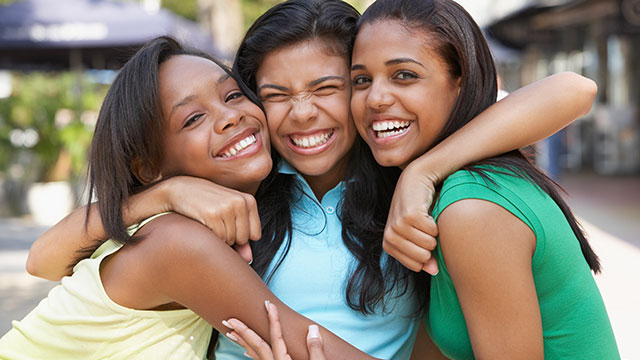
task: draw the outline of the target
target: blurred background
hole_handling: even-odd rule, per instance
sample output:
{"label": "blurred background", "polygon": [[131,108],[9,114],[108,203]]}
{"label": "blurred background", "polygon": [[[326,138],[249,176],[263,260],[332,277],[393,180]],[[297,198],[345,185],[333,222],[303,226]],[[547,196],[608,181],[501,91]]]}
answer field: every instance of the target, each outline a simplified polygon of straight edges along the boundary
{"label": "blurred background", "polygon": [[[101,102],[117,70],[136,49],[154,37],[167,34],[230,61],[244,32],[256,17],[279,0],[0,0],[0,335],[11,327],[11,320],[22,318],[55,284],[26,275],[24,264],[30,244],[48,227],[85,200],[86,155]],[[459,0],[484,29],[499,69],[502,89],[506,93],[553,73],[567,70],[582,74],[597,82],[599,90],[591,112],[554,136],[536,145],[536,162],[567,190],[567,198],[590,236],[592,244],[602,259],[604,270],[596,278],[609,312],[623,359],[640,359],[640,180],[640,0]],[[372,0],[347,1],[363,12]]]}

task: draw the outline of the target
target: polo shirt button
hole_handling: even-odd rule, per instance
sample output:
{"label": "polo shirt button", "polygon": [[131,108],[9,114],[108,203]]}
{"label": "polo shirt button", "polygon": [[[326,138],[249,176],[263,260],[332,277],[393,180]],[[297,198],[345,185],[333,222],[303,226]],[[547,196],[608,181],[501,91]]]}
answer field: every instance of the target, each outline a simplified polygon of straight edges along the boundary
{"label": "polo shirt button", "polygon": [[330,206],[329,205],[326,209],[326,212],[330,214],[333,214],[335,212],[335,208]]}

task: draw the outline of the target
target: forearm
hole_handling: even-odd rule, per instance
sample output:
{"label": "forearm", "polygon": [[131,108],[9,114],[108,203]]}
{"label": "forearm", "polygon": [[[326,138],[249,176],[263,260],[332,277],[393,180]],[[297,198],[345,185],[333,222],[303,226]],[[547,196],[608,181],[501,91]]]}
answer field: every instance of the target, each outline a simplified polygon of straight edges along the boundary
{"label": "forearm", "polygon": [[[79,258],[89,256],[91,253],[84,253],[83,250],[92,249],[107,238],[98,207],[96,202],[91,207],[87,221],[86,206],[78,208],[40,236],[31,246],[26,264],[26,269],[31,275],[54,281],[58,281],[64,276],[71,274],[73,266]],[[165,196],[166,189],[159,185],[144,192],[130,197],[126,205],[123,205],[123,220],[126,227],[160,212],[167,211]]]}
{"label": "forearm", "polygon": [[[223,325],[222,321],[235,318],[243,322],[265,340],[269,338],[269,323],[264,301],[268,300],[279,309],[283,338],[293,359],[307,359],[306,335],[308,327],[314,322],[290,309],[274,295],[261,279],[235,252],[202,226],[188,219],[175,215],[168,215],[160,222],[148,224],[159,226],[148,230],[153,234],[162,234],[164,238],[156,240],[154,249],[147,251],[148,256],[142,262],[152,262],[147,273],[154,278],[144,282],[151,284],[157,283],[159,290],[169,298],[189,308],[201,316],[223,334],[232,330]],[[368,355],[358,350],[324,328],[320,328],[324,344],[325,353],[328,359],[372,359]],[[141,242],[140,246],[150,245],[149,238]],[[185,232],[189,234],[187,242],[184,236]]]}
{"label": "forearm", "polygon": [[439,182],[447,176],[469,163],[527,146],[539,141],[555,133],[589,112],[598,88],[593,81],[574,73],[564,72],[542,79],[520,89],[488,108],[463,127],[426,153],[412,162],[409,166],[423,173],[429,173],[433,181]]}

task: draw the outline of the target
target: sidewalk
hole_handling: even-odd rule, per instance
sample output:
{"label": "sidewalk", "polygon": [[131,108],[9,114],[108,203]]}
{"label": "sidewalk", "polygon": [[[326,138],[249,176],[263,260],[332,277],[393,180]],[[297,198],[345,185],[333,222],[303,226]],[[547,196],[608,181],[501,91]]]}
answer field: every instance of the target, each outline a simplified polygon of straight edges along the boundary
{"label": "sidewalk", "polygon": [[601,177],[591,174],[566,174],[559,183],[570,193],[567,199],[589,237],[590,243],[600,258],[603,272],[595,277],[609,314],[622,359],[633,360],[640,360],[640,276],[640,177]]}

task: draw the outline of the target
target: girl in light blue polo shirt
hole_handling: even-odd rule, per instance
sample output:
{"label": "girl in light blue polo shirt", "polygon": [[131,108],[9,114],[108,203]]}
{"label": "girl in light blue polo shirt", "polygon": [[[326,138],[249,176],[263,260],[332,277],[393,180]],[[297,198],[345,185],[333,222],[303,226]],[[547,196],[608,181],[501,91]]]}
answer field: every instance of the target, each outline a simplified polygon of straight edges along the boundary
{"label": "girl in light blue polo shirt", "polygon": [[[386,168],[376,164],[368,148],[357,134],[349,112],[351,89],[349,71],[349,53],[358,12],[342,1],[293,0],[278,4],[261,16],[249,30],[238,52],[233,71],[242,79],[246,94],[254,93],[266,112],[276,165],[256,195],[262,227],[262,240],[253,243],[253,266],[277,296],[290,307],[329,329],[358,348],[376,357],[405,359],[410,355],[424,302],[424,274],[410,271],[382,251],[382,239],[391,197],[400,172],[397,168]],[[492,138],[445,157],[453,164],[465,164],[481,153],[495,153],[524,145],[553,132],[574,118],[569,116],[565,119],[549,117],[529,122],[531,106],[547,95],[530,91],[526,104],[516,99],[504,99],[512,106],[484,119],[475,131],[504,125],[504,118],[519,120],[506,124],[515,136]],[[62,223],[39,239],[38,251],[52,248],[56,238],[65,238],[55,251],[63,260],[71,258],[67,254],[87,243],[86,234]],[[219,230],[206,216],[213,204],[212,195],[207,192],[185,209],[184,192],[178,192],[175,200],[168,205]],[[133,219],[167,207],[164,189],[151,189],[141,195],[129,210]],[[222,336],[215,357],[219,359],[242,357],[243,350]],[[235,211],[238,226],[234,228],[228,221],[222,223],[232,241],[245,242],[250,235],[238,236],[243,224],[252,224]],[[62,267],[50,266],[56,259],[49,259],[49,278],[60,276]],[[450,141],[472,144],[475,139],[472,133]],[[432,171],[445,174],[452,170],[447,162]],[[406,124],[393,122],[387,125],[387,130],[401,129]],[[575,110],[579,105],[564,102],[556,105]],[[91,228],[99,228],[99,218],[90,217]],[[81,212],[75,214],[76,224],[82,224],[84,217]],[[193,184],[190,179],[177,179],[173,183]],[[425,235],[425,241],[435,243],[433,236]],[[255,299],[256,306],[261,306],[263,299]],[[251,296],[251,288],[241,292]],[[575,102],[579,103],[581,94],[577,93]],[[526,125],[528,132],[517,131]]]}

